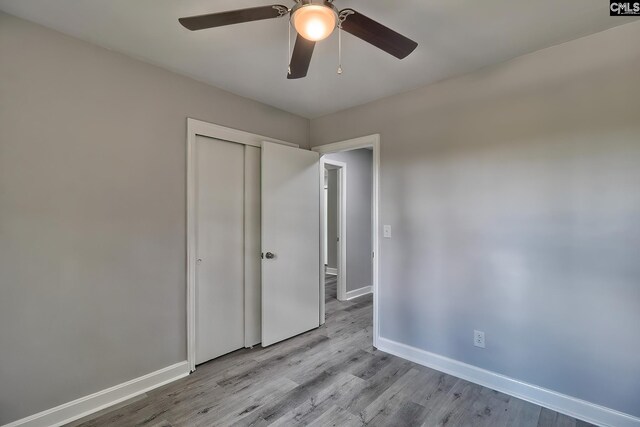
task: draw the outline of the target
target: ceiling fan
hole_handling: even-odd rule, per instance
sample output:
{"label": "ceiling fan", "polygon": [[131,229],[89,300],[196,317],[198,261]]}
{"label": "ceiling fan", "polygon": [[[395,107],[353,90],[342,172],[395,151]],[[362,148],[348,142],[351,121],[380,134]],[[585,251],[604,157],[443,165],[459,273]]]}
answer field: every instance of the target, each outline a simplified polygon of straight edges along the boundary
{"label": "ceiling fan", "polygon": [[[296,39],[289,66],[288,79],[298,79],[306,76],[316,42],[325,39],[337,28],[345,31],[400,59],[406,58],[417,46],[416,42],[361,14],[351,8],[347,8],[339,11],[333,4],[333,0],[293,0],[297,3],[291,8],[281,5],[270,5],[202,15],[180,18],[179,22],[186,28],[192,31],[235,24],[239,23],[283,17],[288,15],[291,23],[297,33]],[[338,73],[342,73],[339,65]]]}

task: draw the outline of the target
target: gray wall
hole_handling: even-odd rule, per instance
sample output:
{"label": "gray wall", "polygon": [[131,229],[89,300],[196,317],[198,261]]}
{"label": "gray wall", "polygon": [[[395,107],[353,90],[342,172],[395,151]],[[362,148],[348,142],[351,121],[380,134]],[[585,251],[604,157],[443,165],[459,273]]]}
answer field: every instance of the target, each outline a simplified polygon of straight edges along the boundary
{"label": "gray wall", "polygon": [[[380,325],[381,336],[640,417],[640,170],[640,44],[639,21],[527,55],[500,65],[311,121],[312,146],[374,133],[381,133],[381,224],[393,225],[393,239],[381,239]],[[472,346],[473,329],[486,331],[486,350]]]}
{"label": "gray wall", "polygon": [[185,267],[186,143],[186,117],[192,117],[305,145],[309,134],[307,120],[214,88],[0,13],[0,425],[103,389],[186,359]]}
{"label": "gray wall", "polygon": [[326,170],[327,184],[327,259],[327,267],[332,268],[337,268],[338,239],[338,219],[337,215],[338,211],[337,176],[337,169]]}
{"label": "gray wall", "polygon": [[349,291],[372,285],[372,262],[371,258],[372,246],[371,236],[372,182],[372,150],[360,149],[346,152],[329,154],[323,157],[347,163],[347,199],[346,220],[347,224],[346,239],[347,252],[346,283],[346,290]]}

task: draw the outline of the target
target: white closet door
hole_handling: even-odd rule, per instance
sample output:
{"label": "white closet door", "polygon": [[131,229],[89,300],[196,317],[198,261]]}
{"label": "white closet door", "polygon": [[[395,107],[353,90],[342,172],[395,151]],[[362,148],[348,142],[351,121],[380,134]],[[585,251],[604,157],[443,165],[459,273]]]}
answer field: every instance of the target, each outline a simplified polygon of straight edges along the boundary
{"label": "white closet door", "polygon": [[262,146],[262,250],[265,256],[262,262],[262,345],[267,346],[319,326],[319,304],[320,204],[319,157],[318,153],[266,142]]}
{"label": "white closet door", "polygon": [[238,349],[244,347],[244,175],[245,168],[244,145],[198,136],[196,142],[196,274],[196,364],[202,363]]}

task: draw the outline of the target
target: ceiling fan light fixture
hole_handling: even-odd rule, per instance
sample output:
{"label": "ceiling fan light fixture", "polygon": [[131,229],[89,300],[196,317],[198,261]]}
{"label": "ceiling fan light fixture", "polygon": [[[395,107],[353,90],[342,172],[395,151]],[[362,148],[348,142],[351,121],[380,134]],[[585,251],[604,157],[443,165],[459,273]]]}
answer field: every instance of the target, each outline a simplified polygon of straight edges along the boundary
{"label": "ceiling fan light fixture", "polygon": [[[333,5],[333,0],[295,0],[295,5],[291,8],[279,4],[254,7],[180,18],[179,23],[189,30],[193,31],[254,21],[281,18],[289,15],[290,24],[288,41],[290,56],[287,79],[298,79],[306,76],[316,42],[327,38],[337,28],[351,34],[399,59],[403,59],[417,48],[418,43],[370,18],[350,8],[339,10]],[[291,26],[296,30],[295,45],[291,53]],[[341,37],[338,39],[338,58],[340,64],[341,52]],[[339,64],[338,73],[342,70]]]}
{"label": "ceiling fan light fixture", "polygon": [[337,9],[329,2],[325,1],[319,4],[307,0],[299,3],[294,7],[291,13],[291,23],[298,34],[308,40],[316,42],[327,38],[333,31],[336,27],[338,19]]}

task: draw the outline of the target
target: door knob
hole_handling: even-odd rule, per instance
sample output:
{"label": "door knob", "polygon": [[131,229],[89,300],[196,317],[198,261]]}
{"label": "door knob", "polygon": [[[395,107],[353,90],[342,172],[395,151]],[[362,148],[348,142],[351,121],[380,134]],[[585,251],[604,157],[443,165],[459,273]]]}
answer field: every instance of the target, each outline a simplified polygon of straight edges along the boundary
{"label": "door knob", "polygon": [[267,252],[265,255],[266,258],[269,259],[274,259],[275,257],[275,255],[271,252]]}

